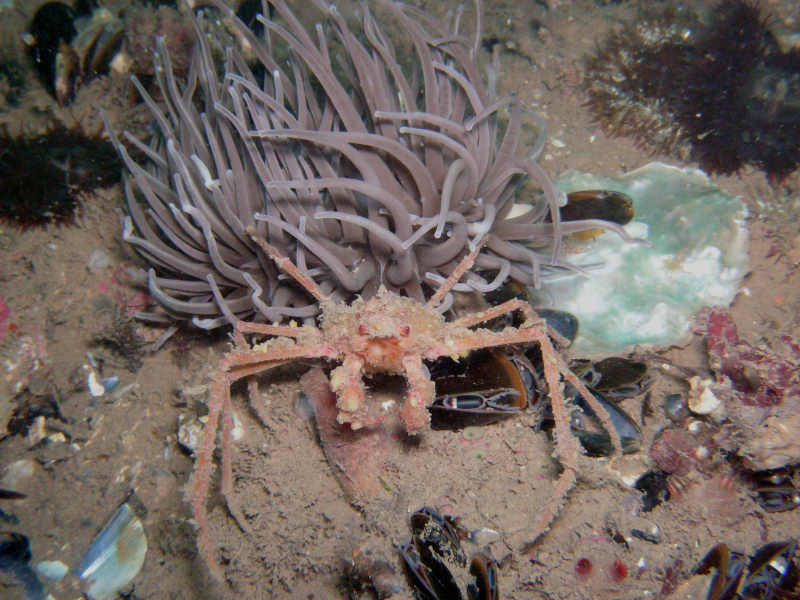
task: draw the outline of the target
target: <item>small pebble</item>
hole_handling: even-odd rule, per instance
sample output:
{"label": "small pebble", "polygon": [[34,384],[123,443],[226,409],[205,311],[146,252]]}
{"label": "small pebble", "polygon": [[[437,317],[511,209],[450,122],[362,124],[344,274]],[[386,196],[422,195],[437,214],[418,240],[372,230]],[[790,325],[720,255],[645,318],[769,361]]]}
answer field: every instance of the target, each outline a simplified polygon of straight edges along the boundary
{"label": "small pebble", "polygon": [[110,255],[101,249],[95,249],[90,255],[88,261],[88,268],[91,273],[96,273],[107,267],[110,263]]}
{"label": "small pebble", "polygon": [[667,417],[674,422],[679,423],[688,415],[688,408],[682,394],[676,394],[669,394],[665,397],[664,404],[664,409]]}

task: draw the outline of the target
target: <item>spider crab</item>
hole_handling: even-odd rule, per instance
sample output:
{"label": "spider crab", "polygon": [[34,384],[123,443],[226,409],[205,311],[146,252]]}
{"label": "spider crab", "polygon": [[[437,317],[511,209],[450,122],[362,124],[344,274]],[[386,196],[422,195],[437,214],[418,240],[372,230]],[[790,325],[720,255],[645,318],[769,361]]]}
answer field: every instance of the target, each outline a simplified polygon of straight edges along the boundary
{"label": "spider crab", "polygon": [[[202,443],[197,455],[192,494],[192,505],[198,529],[198,545],[214,577],[222,581],[222,570],[215,560],[208,528],[206,506],[219,418],[223,419],[221,454],[221,488],[229,511],[243,531],[249,532],[249,527],[233,496],[230,438],[233,426],[230,387],[233,382],[246,377],[254,387],[253,376],[276,366],[298,359],[323,358],[342,363],[331,372],[330,384],[337,397],[338,421],[356,429],[376,423],[380,418],[377,408],[372,406],[363,381],[363,374],[384,373],[403,375],[407,381],[407,396],[398,414],[409,434],[417,434],[426,430],[430,419],[427,407],[434,399],[435,389],[423,362],[444,356],[461,357],[481,348],[537,343],[541,349],[544,377],[547,383],[555,422],[556,451],[563,469],[556,482],[554,491],[524,552],[547,530],[575,482],[579,452],[577,440],[571,435],[561,381],[562,377],[575,387],[591,406],[609,431],[616,451],[620,449],[620,441],[604,409],[574,374],[551,342],[552,338],[564,344],[563,338],[548,327],[527,302],[514,298],[488,309],[447,322],[436,308],[462,276],[470,269],[483,244],[479,242],[425,304],[393,293],[383,288],[370,300],[358,299],[349,305],[335,302],[327,296],[311,278],[267,242],[250,231],[251,236],[283,271],[294,279],[321,303],[320,326],[283,326],[239,321],[233,331],[234,347],[222,360],[210,389],[209,412]],[[520,328],[508,327],[500,331],[474,327],[517,309],[526,317]],[[244,334],[272,336],[266,341],[249,345]]]}

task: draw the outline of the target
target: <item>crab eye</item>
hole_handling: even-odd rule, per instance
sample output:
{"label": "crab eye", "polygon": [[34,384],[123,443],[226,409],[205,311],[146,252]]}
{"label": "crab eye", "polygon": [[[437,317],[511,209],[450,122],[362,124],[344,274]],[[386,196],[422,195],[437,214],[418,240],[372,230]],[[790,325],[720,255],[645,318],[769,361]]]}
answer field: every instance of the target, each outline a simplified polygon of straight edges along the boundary
{"label": "crab eye", "polygon": [[410,327],[408,326],[403,326],[400,330],[400,335],[403,337],[407,337],[410,333]]}
{"label": "crab eye", "polygon": [[361,324],[358,329],[360,335],[367,335],[367,329],[365,325]]}

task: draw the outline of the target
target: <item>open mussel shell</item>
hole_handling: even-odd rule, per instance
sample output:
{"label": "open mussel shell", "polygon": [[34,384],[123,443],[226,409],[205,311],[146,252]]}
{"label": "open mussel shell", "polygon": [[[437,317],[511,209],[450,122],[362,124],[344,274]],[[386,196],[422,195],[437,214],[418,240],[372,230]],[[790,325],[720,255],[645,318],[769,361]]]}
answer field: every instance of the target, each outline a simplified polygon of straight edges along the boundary
{"label": "open mussel shell", "polygon": [[421,600],[441,600],[448,599],[459,600],[463,599],[458,585],[449,569],[441,562],[428,556],[423,557],[416,539],[412,538],[400,546],[399,550],[409,582],[417,598]]}
{"label": "open mussel shell", "polygon": [[753,473],[755,487],[756,499],[761,508],[767,512],[783,512],[795,509],[800,505],[800,469],[790,467],[771,471],[762,471]]}
{"label": "open mussel shell", "polygon": [[[468,574],[463,572],[467,566],[467,558],[460,541],[459,529],[453,519],[441,516],[434,508],[422,507],[411,515],[409,522],[413,537],[398,547],[408,579],[416,598],[424,600],[463,600],[464,596],[458,581],[466,583],[466,597],[470,600],[499,600],[498,565],[487,549],[476,552],[469,563]],[[454,576],[452,569],[460,569],[461,577]]]}
{"label": "open mussel shell", "polygon": [[141,521],[133,512],[127,503],[123,503],[95,538],[73,573],[87,582],[86,595],[92,600],[105,600],[111,598],[137,575],[143,564],[147,548],[147,542]]}
{"label": "open mussel shell", "polygon": [[456,430],[470,426],[487,425],[512,416],[527,407],[533,388],[516,363],[500,350],[491,349],[474,352],[458,362],[446,357],[431,364],[431,376],[436,388],[436,397],[428,409],[431,414],[431,428],[435,430]]}
{"label": "open mussel shell", "polygon": [[460,539],[453,523],[446,518],[441,516],[436,510],[430,507],[423,507],[412,514],[409,522],[412,534],[419,544],[427,548],[442,561],[465,567],[467,562],[466,555],[461,547]]}
{"label": "open mussel shell", "polygon": [[694,570],[695,574],[707,574],[713,570],[714,574],[708,589],[707,600],[732,600],[736,595],[736,591],[744,574],[746,565],[746,558],[743,554],[731,551],[726,544],[718,544],[707,553]]}
{"label": "open mussel shell", "polygon": [[73,22],[76,17],[75,11],[69,5],[59,2],[49,2],[44,4],[37,10],[30,25],[26,39],[32,61],[43,83],[52,94],[56,93],[55,88],[57,61],[64,43],[68,44],[71,39],[75,36],[76,32]]}
{"label": "open mussel shell", "polygon": [[760,507],[767,512],[783,512],[795,509],[800,505],[800,492],[792,486],[776,486],[774,487],[761,487],[756,489],[757,501]]}

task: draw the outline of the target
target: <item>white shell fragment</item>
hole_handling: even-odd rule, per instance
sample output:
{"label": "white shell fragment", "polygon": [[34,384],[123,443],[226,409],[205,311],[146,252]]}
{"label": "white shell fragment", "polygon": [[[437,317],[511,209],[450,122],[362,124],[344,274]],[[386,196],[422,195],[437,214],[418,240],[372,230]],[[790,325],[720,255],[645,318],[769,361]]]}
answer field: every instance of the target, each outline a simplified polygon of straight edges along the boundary
{"label": "white shell fragment", "polygon": [[689,378],[688,382],[690,386],[688,398],[688,407],[693,414],[711,416],[715,421],[720,422],[725,418],[727,412],[724,404],[717,392],[721,392],[721,386],[717,385],[710,379],[694,376]]}
{"label": "white shell fragment", "polygon": [[112,518],[95,538],[75,571],[76,575],[87,582],[86,595],[92,600],[104,600],[112,598],[116,592],[129,583],[139,572],[143,564],[147,548],[147,542],[141,521],[134,514],[127,504],[122,504]]}
{"label": "white shell fragment", "polygon": [[68,571],[67,565],[61,561],[55,560],[57,561],[40,561],[35,566],[36,571],[43,577],[52,581],[59,581],[65,577]]}
{"label": "white shell fragment", "polygon": [[204,428],[202,423],[198,419],[191,417],[187,419],[183,415],[179,415],[178,422],[178,430],[177,439],[179,444],[188,451],[194,454],[199,447],[203,436],[203,432]]}
{"label": "white shell fragment", "polygon": [[101,397],[105,394],[106,390],[102,383],[101,383],[95,370],[90,368],[90,369],[87,381],[87,385],[91,396],[96,398]]}
{"label": "white shell fragment", "polygon": [[720,404],[720,400],[713,392],[709,386],[712,381],[695,376],[689,379],[690,389],[688,404],[691,411],[696,414],[703,415],[711,414]]}

